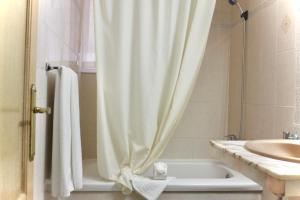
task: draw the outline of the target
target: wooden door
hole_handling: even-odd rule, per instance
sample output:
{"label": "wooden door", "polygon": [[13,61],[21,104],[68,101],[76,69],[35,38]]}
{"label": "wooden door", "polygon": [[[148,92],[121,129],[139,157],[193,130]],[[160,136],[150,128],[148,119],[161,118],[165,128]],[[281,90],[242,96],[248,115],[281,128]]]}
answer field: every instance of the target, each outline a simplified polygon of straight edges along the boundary
{"label": "wooden door", "polygon": [[34,82],[35,66],[35,46],[37,0],[0,0],[0,200],[32,199],[32,174],[33,166],[29,159],[30,101],[30,85]]}

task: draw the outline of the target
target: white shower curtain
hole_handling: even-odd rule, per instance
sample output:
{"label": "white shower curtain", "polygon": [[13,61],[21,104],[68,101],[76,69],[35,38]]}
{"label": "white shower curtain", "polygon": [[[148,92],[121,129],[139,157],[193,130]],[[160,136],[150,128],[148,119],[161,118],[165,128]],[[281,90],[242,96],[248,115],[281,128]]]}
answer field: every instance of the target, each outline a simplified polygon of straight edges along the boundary
{"label": "white shower curtain", "polygon": [[215,5],[215,0],[94,0],[96,49],[98,108],[98,130],[97,141],[98,169],[101,176],[119,183],[126,189],[132,190],[131,179],[131,174],[141,174],[159,157],[167,145],[183,113],[190,96],[202,62],[212,17]]}

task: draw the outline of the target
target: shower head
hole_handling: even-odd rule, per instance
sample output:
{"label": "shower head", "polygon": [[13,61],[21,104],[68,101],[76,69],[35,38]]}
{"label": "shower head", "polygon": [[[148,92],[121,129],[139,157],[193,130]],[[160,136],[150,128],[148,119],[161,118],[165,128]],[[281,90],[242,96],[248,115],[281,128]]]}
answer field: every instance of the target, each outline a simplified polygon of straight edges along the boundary
{"label": "shower head", "polygon": [[246,10],[245,12],[239,3],[238,0],[228,0],[229,4],[233,5],[231,6],[237,5],[238,9],[239,7],[240,13],[241,18],[243,18],[246,22],[248,18],[248,11]]}
{"label": "shower head", "polygon": [[234,5],[237,3],[237,0],[228,0],[229,4]]}

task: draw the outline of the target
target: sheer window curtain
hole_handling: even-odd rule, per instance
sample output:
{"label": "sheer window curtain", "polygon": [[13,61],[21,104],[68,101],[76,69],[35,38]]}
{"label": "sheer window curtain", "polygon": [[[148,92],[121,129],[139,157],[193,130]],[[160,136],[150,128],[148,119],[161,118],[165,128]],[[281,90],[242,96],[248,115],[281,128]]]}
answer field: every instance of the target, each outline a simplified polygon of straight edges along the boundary
{"label": "sheer window curtain", "polygon": [[95,73],[96,71],[96,65],[95,44],[95,37],[94,32],[95,34],[94,25],[94,14],[93,1],[91,0],[86,0],[82,1],[82,11],[81,26],[80,45],[79,62],[80,70],[81,72],[90,73]]}
{"label": "sheer window curtain", "polygon": [[115,181],[123,186],[123,189],[132,190],[131,179],[132,174],[141,174],[160,156],[167,145],[181,117],[188,102],[202,62],[216,0],[121,0],[94,0],[95,31],[96,45],[97,87],[98,102],[97,112],[98,116],[97,151],[98,170],[101,176],[109,180]]}

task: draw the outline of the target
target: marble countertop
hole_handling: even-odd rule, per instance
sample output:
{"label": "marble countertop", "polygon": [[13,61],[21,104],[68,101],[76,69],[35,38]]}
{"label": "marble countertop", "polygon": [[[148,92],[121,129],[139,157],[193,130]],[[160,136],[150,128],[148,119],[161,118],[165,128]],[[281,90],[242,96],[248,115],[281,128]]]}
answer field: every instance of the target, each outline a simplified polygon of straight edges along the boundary
{"label": "marble countertop", "polygon": [[230,154],[234,157],[242,160],[248,164],[262,171],[275,178],[282,180],[300,180],[300,163],[296,163],[278,160],[258,155],[250,152],[244,148],[246,141],[210,141],[211,145],[222,151]]}

